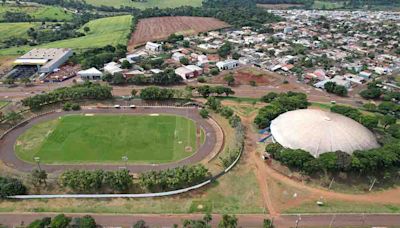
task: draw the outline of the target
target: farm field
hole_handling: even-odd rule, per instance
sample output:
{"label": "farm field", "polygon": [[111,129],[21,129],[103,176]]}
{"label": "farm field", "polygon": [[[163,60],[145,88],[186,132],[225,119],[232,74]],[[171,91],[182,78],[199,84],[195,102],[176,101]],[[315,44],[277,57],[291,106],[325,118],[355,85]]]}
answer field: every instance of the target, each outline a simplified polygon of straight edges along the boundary
{"label": "farm field", "polygon": [[[254,67],[244,67],[234,71],[233,75],[235,79],[235,84],[240,85],[249,85],[252,81],[256,85],[267,85],[276,86],[282,83],[283,82],[282,78],[283,77],[278,74],[258,68]],[[230,72],[224,72],[219,75],[211,78],[211,83],[220,84],[222,84],[226,83],[224,79],[224,77]]]}
{"label": "farm field", "polygon": [[176,17],[157,17],[144,19],[140,20],[135,31],[134,31],[129,42],[128,50],[133,50],[137,46],[144,44],[148,41],[156,41],[166,39],[170,35],[174,33],[188,35],[224,28],[229,26],[228,24],[215,18],[199,17],[178,16]]}
{"label": "farm field", "polygon": [[[53,164],[62,163],[75,163],[80,162],[99,163],[103,162],[110,163],[116,163],[121,162],[121,157],[126,155],[131,163],[160,163],[180,160],[193,154],[196,150],[197,141],[196,136],[196,125],[193,121],[181,116],[163,115],[157,116],[135,115],[66,115],[61,118],[41,123],[28,130],[18,138],[15,148],[17,155],[20,159],[30,162],[37,156],[45,163]],[[192,147],[191,152],[187,149]]]}
{"label": "farm field", "polygon": [[0,50],[0,55],[15,55],[27,52],[33,48],[71,48],[75,50],[91,48],[102,47],[108,45],[126,44],[128,40],[127,36],[130,31],[131,21],[132,17],[128,15],[122,16],[110,17],[93,20],[89,22],[81,27],[89,27],[90,31],[86,35],[86,36],[75,38],[57,41],[44,44],[32,47],[33,46],[24,46],[16,47]]}
{"label": "farm field", "polygon": [[89,4],[97,6],[101,6],[101,5],[117,7],[124,6],[128,6],[137,8],[142,9],[155,7],[162,8],[172,8],[182,6],[201,6],[202,0],[149,0],[141,2],[139,1],[113,0],[115,1],[101,0],[87,0],[86,2]]}
{"label": "farm field", "polygon": [[10,38],[15,37],[22,38],[26,38],[28,37],[27,32],[28,28],[40,26],[40,22],[34,22],[30,23],[26,22],[21,22],[19,23],[0,23],[0,42],[2,42]]}
{"label": "farm field", "polygon": [[33,17],[34,19],[51,21],[52,20],[64,21],[68,21],[73,19],[73,13],[64,10],[63,8],[59,7],[50,6],[36,5],[19,5],[19,6],[12,4],[2,5],[0,8],[0,20],[3,19],[4,14],[8,11],[11,12],[20,12],[25,13]]}

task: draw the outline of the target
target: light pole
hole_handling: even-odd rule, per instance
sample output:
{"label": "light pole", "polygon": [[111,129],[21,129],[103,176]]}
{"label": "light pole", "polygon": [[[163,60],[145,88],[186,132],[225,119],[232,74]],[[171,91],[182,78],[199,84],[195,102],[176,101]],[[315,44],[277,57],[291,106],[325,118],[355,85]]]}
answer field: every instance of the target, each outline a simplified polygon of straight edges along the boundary
{"label": "light pole", "polygon": [[35,161],[40,172],[41,170],[42,172],[40,165],[40,157],[34,157],[34,161]]}
{"label": "light pole", "polygon": [[298,228],[298,226],[301,220],[301,216],[299,215],[298,214],[298,219],[296,221],[296,228]]}
{"label": "light pole", "polygon": [[122,156],[122,159],[125,163],[125,169],[127,169],[127,166],[128,156],[124,155],[126,156]]}

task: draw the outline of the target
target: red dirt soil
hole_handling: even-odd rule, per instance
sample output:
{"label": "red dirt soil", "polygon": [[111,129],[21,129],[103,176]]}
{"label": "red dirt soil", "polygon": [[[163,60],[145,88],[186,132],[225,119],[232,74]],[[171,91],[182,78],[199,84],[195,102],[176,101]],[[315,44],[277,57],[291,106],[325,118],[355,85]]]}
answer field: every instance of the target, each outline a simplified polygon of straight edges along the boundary
{"label": "red dirt soil", "polygon": [[128,50],[132,50],[136,47],[140,45],[144,44],[149,41],[153,41],[162,40],[166,38],[170,35],[174,33],[189,34],[196,34],[200,32],[204,32],[228,27],[230,26],[226,23],[217,19],[208,17],[197,17],[179,16],[174,17],[158,17],[142,19],[139,21],[136,29],[133,33],[129,42],[128,46]]}

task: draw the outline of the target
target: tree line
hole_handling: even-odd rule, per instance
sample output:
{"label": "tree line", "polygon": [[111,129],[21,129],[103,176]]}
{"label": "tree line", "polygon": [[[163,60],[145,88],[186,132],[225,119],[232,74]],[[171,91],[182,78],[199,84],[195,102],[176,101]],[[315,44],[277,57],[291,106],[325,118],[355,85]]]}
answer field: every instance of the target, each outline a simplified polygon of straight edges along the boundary
{"label": "tree line", "polygon": [[121,45],[119,44],[114,47],[114,46],[109,45],[99,48],[95,48],[84,51],[76,54],[69,60],[75,64],[80,63],[83,69],[87,69],[92,67],[101,68],[105,65],[103,64],[113,61],[118,61],[119,58],[125,57],[127,48],[125,45]]}
{"label": "tree line", "polygon": [[261,98],[262,102],[270,103],[267,105],[260,109],[258,114],[255,119],[254,122],[258,128],[264,128],[269,126],[272,120],[279,116],[281,114],[285,112],[299,109],[303,109],[307,108],[309,104],[307,100],[307,95],[303,93],[294,92],[290,92],[277,94],[278,93],[271,92]]}
{"label": "tree line", "polygon": [[105,86],[98,84],[89,82],[85,82],[85,84],[79,85],[75,85],[71,87],[65,87],[59,88],[48,93],[40,94],[30,97],[22,99],[22,104],[28,107],[33,110],[39,110],[42,106],[54,103],[73,100],[74,101],[85,99],[105,100],[106,99],[112,98],[111,87]]}

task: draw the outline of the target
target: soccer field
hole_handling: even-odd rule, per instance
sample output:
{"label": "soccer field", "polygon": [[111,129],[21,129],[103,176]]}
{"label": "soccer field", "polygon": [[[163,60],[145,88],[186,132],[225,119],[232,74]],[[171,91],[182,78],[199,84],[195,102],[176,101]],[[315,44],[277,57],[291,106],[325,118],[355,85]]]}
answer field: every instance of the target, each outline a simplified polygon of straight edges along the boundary
{"label": "soccer field", "polygon": [[[40,157],[41,162],[49,164],[91,163],[122,163],[122,157],[127,155],[130,163],[159,163],[170,162],[180,160],[193,154],[196,150],[196,131],[197,133],[196,125],[193,121],[181,116],[163,115],[155,115],[151,116],[139,115],[66,115],[61,118],[41,123],[34,126],[28,130],[19,137],[15,146],[15,150],[19,158],[32,163],[35,156]],[[189,146],[192,150],[188,150]]]}

